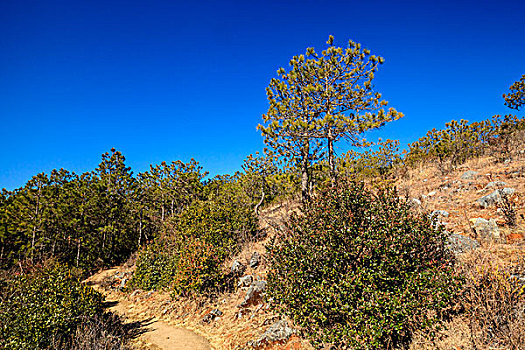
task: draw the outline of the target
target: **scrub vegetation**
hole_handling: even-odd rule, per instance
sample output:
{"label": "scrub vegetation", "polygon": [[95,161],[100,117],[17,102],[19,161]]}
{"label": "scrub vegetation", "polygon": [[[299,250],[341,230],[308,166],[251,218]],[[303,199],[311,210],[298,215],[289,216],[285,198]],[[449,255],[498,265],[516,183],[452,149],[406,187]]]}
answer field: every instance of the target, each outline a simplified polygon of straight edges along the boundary
{"label": "scrub vegetation", "polygon": [[[62,169],[35,175],[21,188],[0,193],[0,347],[13,349],[86,348],[87,344],[101,344],[112,349],[128,349],[133,332],[105,309],[102,296],[81,280],[98,270],[123,263],[135,255],[135,271],[125,290],[139,289],[168,292],[174,300],[189,298],[213,301],[237,291],[240,273],[231,269],[231,261],[248,247],[264,241],[265,300],[273,312],[292,321],[298,335],[317,348],[364,349],[389,349],[414,348],[417,340],[426,339],[436,346],[440,330],[458,317],[468,320],[470,348],[518,349],[525,340],[523,325],[525,298],[522,258],[508,266],[487,261],[480,253],[463,262],[449,247],[450,232],[393,187],[415,170],[433,166],[445,177],[471,160],[484,158],[497,165],[521,159],[524,153],[525,118],[513,115],[497,116],[477,122],[451,120],[443,129],[433,129],[402,152],[399,140],[366,141],[364,133],[404,117],[374,89],[373,80],[384,60],[351,40],[345,47],[337,47],[332,36],[321,54],[309,47],[304,55],[293,56],[288,70],[281,68],[267,89],[270,106],[259,127],[268,147],[247,157],[240,172],[211,178],[196,160],[163,162],[135,175],[118,149],[103,154],[100,164],[94,171],[78,174]],[[297,202],[301,202],[295,213],[270,230],[262,230],[262,210],[283,203]],[[505,105],[518,110],[525,104],[524,76],[504,95]],[[505,194],[501,210],[513,214],[505,225],[519,231],[521,223],[514,199]],[[333,144],[348,141],[353,149],[337,156]]]}

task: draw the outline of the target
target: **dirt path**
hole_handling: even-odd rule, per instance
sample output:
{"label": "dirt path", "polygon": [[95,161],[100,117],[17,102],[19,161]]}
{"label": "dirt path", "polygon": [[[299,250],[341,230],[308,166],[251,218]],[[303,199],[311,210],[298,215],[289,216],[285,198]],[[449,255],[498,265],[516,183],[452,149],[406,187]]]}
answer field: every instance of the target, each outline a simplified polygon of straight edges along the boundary
{"label": "dirt path", "polygon": [[106,302],[109,306],[108,309],[122,317],[128,322],[137,322],[142,325],[143,333],[139,335],[138,343],[143,347],[150,349],[175,350],[208,350],[212,349],[208,341],[203,337],[189,330],[176,327],[156,318],[150,319],[144,319],[136,314],[135,307],[133,303],[123,298],[115,300],[115,297],[109,293],[102,285],[105,278],[114,274],[118,269],[109,269],[96,274],[85,281],[99,292],[106,296]]}

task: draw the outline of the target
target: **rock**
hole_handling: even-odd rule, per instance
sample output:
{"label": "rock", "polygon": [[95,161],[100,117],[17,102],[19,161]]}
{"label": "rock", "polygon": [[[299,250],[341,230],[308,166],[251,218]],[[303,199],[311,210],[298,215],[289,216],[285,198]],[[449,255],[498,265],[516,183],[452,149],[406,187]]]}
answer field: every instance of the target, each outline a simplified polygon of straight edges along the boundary
{"label": "rock", "polygon": [[476,201],[481,207],[486,208],[495,205],[500,202],[501,202],[502,198],[502,195],[512,195],[515,191],[515,189],[511,188],[505,188],[503,189],[499,189],[487,195],[480,198]]}
{"label": "rock", "polygon": [[202,321],[206,323],[208,323],[219,317],[223,315],[223,311],[222,313],[219,309],[214,309],[203,317]]}
{"label": "rock", "polygon": [[420,208],[422,204],[420,200],[416,198],[410,198],[408,201],[409,206],[415,209]]}
{"label": "rock", "polygon": [[257,348],[261,348],[266,346],[274,342],[280,342],[288,340],[291,335],[295,333],[294,329],[288,326],[287,321],[283,320],[275,321],[258,340],[249,342],[247,345],[251,347]]}
{"label": "rock", "polygon": [[115,277],[119,279],[121,279],[125,276],[125,272],[123,271],[116,271],[115,273]]}
{"label": "rock", "polygon": [[461,234],[452,233],[449,237],[448,244],[448,248],[456,255],[462,254],[475,249],[479,248],[480,246],[479,242],[466,236],[460,235]]}
{"label": "rock", "polygon": [[449,213],[447,211],[443,210],[435,210],[429,215],[432,217],[448,217],[449,215]]}
{"label": "rock", "polygon": [[435,195],[436,193],[436,191],[433,191],[429,193],[428,192],[427,197],[431,197]]}
{"label": "rock", "polygon": [[500,233],[497,225],[494,219],[487,220],[483,218],[476,218],[471,220],[474,224],[473,226],[479,238],[484,240],[499,239],[500,237]]}
{"label": "rock", "polygon": [[118,286],[118,290],[120,290],[124,289],[125,285],[128,280],[127,278],[123,278],[120,283],[119,288]]}
{"label": "rock", "polygon": [[237,260],[236,260],[232,263],[231,270],[231,274],[236,277],[241,276],[242,276],[246,269],[246,268],[247,267]]}
{"label": "rock", "polygon": [[258,281],[254,281],[249,288],[243,301],[239,306],[240,307],[244,307],[255,302],[265,291],[266,289],[266,281],[262,280]]}
{"label": "rock", "polygon": [[502,187],[506,186],[506,183],[502,181],[491,181],[493,182],[489,182],[485,187],[486,188],[492,188],[497,187],[495,188]]}
{"label": "rock", "polygon": [[260,256],[258,252],[253,252],[252,256],[251,257],[249,262],[249,266],[254,269],[258,267],[260,260]]}
{"label": "rock", "polygon": [[471,180],[476,178],[479,173],[475,171],[469,170],[462,174],[461,179],[467,180]]}
{"label": "rock", "polygon": [[251,275],[248,275],[241,277],[238,282],[237,287],[250,287],[253,281],[253,276]]}

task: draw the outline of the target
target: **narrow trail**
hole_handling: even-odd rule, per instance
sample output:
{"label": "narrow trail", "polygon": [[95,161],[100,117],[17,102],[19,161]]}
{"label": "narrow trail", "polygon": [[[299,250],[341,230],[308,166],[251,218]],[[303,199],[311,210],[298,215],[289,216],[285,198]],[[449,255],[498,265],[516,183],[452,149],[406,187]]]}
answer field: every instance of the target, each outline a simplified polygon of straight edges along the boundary
{"label": "narrow trail", "polygon": [[115,296],[109,293],[103,286],[103,282],[105,278],[114,274],[118,270],[114,268],[97,273],[84,281],[106,297],[106,302],[110,311],[122,317],[128,323],[137,323],[141,325],[142,330],[138,340],[142,348],[158,350],[210,350],[212,349],[208,341],[203,337],[189,330],[173,326],[157,318],[149,318],[139,317],[132,302],[122,298],[115,300]]}

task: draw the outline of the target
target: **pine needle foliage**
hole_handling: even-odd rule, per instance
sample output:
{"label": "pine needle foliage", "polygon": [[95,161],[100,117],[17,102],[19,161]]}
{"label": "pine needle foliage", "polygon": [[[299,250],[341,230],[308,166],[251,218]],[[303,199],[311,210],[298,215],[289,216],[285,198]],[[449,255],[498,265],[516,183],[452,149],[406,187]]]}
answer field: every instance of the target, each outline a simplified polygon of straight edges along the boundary
{"label": "pine needle foliage", "polygon": [[505,101],[505,105],[513,109],[519,110],[525,103],[525,75],[522,75],[520,80],[513,83],[509,88],[510,92],[508,94],[504,94],[503,97]]}
{"label": "pine needle foliage", "polygon": [[[391,121],[401,118],[403,114],[398,112],[393,108],[385,109],[388,103],[374,88],[373,83],[378,67],[384,62],[384,58],[374,55],[360,44],[350,40],[345,48],[334,46],[334,39],[331,35],[327,42],[327,48],[318,54],[313,47],[305,49],[307,53],[295,56],[289,62],[290,70],[281,68],[277,71],[278,77],[272,79],[266,91],[270,105],[267,113],[263,115],[264,125],[258,126],[268,146],[290,161],[300,164],[302,180],[302,201],[308,201],[312,164],[319,159],[326,158],[329,164],[332,183],[336,182],[335,156],[334,145],[337,141],[345,139],[355,144],[360,143],[359,135],[368,130],[376,129]],[[325,146],[328,152],[322,152]]]}

